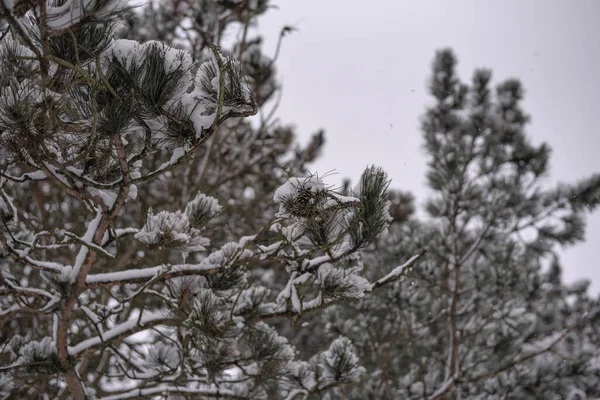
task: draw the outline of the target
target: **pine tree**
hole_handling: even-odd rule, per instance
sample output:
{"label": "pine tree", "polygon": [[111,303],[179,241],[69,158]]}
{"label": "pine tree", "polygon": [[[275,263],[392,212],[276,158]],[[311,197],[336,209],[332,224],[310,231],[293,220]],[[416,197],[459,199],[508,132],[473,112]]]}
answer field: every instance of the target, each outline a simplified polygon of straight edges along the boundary
{"label": "pine tree", "polygon": [[[83,398],[118,399],[160,396],[171,397],[251,399],[270,398],[302,399],[357,380],[363,371],[350,340],[339,335],[322,347],[299,353],[284,335],[291,329],[302,328],[302,319],[343,301],[356,300],[397,280],[400,269],[368,281],[362,272],[361,254],[385,229],[389,221],[388,178],[379,167],[367,167],[356,188],[343,192],[325,184],[324,177],[307,170],[325,141],[320,131],[304,149],[294,144],[293,130],[274,119],[278,92],[273,59],[261,53],[261,39],[249,33],[252,23],[269,8],[268,1],[166,1],[133,10],[122,0],[46,1],[11,2],[0,2],[0,218],[0,393],[3,398]],[[229,49],[222,45],[227,29],[240,29],[240,38]],[[393,218],[402,218],[402,208],[396,207]],[[140,13],[147,19],[142,30],[138,18]],[[243,118],[258,114],[258,124]],[[285,26],[281,38],[292,29]]]}
{"label": "pine tree", "polygon": [[584,237],[584,215],[600,205],[600,174],[595,174],[576,183],[552,187],[543,180],[548,171],[550,148],[545,144],[533,145],[524,131],[530,117],[520,107],[525,91],[517,79],[509,79],[491,88],[491,71],[483,69],[476,70],[469,85],[462,83],[456,75],[456,59],[451,50],[441,50],[434,57],[429,90],[434,102],[421,120],[428,160],[427,182],[432,193],[426,203],[427,219],[395,223],[363,260],[370,274],[377,268],[394,267],[396,262],[424,248],[428,255],[418,267],[405,269],[391,290],[381,292],[328,315],[329,336],[346,335],[356,346],[368,372],[358,386],[339,390],[329,398],[372,399],[588,399],[600,397],[600,301],[588,296],[586,280],[566,286],[561,280],[561,267],[557,254],[559,247],[581,242]]}

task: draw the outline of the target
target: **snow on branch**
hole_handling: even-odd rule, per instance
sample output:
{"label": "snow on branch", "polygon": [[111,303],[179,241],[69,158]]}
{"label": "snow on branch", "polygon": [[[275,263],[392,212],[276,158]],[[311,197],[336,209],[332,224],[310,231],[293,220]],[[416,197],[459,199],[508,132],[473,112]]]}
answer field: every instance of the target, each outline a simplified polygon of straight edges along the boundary
{"label": "snow on branch", "polygon": [[378,288],[384,285],[395,281],[399,279],[412,269],[416,263],[425,255],[425,251],[422,252],[412,257],[405,263],[395,268],[389,273],[385,276],[374,283],[373,287]]}
{"label": "snow on branch", "polygon": [[67,29],[79,23],[86,18],[92,17],[101,18],[105,18],[112,14],[124,11],[128,6],[128,2],[124,0],[113,0],[104,2],[100,2],[95,0],[68,0],[60,6],[47,6],[47,25],[49,29],[58,31]]}
{"label": "snow on branch", "polygon": [[7,289],[0,288],[0,294],[8,295],[9,294],[36,297],[43,298],[51,300],[55,300],[56,296],[53,295],[45,290],[31,287],[24,287],[12,282],[0,275],[0,284],[1,284],[7,287]]}
{"label": "snow on branch", "polygon": [[141,282],[151,279],[159,275],[164,279],[169,279],[177,276],[192,275],[200,275],[209,274],[220,268],[220,265],[216,265],[210,262],[208,258],[197,264],[186,264],[164,265],[146,268],[136,269],[107,273],[89,274],[86,279],[86,283],[91,286],[98,285],[105,285]]}
{"label": "snow on branch", "polygon": [[81,268],[89,252],[90,247],[94,246],[93,240],[102,218],[102,210],[98,207],[96,211],[96,216],[89,223],[84,236],[79,239],[82,244],[79,252],[76,257],[75,262],[73,266],[73,282],[78,275]]}
{"label": "snow on branch", "polygon": [[167,317],[164,312],[155,312],[153,313],[145,313],[140,317],[133,318],[129,320],[103,332],[101,336],[100,335],[83,341],[74,346],[69,346],[68,351],[69,355],[76,356],[83,352],[86,352],[98,346],[114,341],[115,339],[145,330],[153,326],[166,323],[172,319]]}
{"label": "snow on branch", "polygon": [[205,388],[195,388],[182,386],[166,385],[160,385],[162,386],[135,389],[120,393],[98,398],[98,400],[119,400],[137,398],[150,396],[169,395],[175,395],[179,394],[184,395],[194,395],[200,397],[210,397],[226,399],[243,400],[248,400],[250,397],[236,395],[234,391],[223,389],[214,389],[209,387]]}
{"label": "snow on branch", "polygon": [[24,182],[29,180],[34,181],[42,181],[47,179],[47,176],[45,172],[41,170],[37,170],[39,171],[25,173],[19,176],[13,176],[9,174],[3,173],[1,175],[2,177],[15,182]]}
{"label": "snow on branch", "polygon": [[182,264],[162,265],[146,268],[136,269],[132,269],[107,273],[89,274],[86,279],[86,283],[90,286],[99,285],[108,285],[141,282],[161,276],[163,280],[170,279],[177,276],[194,275],[209,275],[237,260],[241,260],[248,257],[252,254],[249,250],[245,249],[247,241],[252,240],[253,236],[244,237],[238,242],[233,242],[227,243],[219,249],[214,251],[204,258],[199,263],[193,264]]}

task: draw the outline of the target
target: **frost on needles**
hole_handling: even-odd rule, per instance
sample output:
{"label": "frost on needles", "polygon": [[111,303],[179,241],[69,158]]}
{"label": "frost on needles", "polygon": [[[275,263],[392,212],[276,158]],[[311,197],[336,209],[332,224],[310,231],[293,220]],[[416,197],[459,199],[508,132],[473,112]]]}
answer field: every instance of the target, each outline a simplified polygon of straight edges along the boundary
{"label": "frost on needles", "polygon": [[[253,17],[267,11],[267,2],[202,2],[197,5],[162,2],[132,10],[124,1],[0,1],[0,217],[0,324],[3,340],[0,346],[0,396],[117,399],[160,396],[248,399],[273,398],[302,399],[354,381],[364,372],[349,340],[341,336],[303,358],[290,342],[281,321],[296,325],[306,316],[342,302],[356,301],[383,285],[366,280],[360,254],[385,230],[389,221],[386,174],[378,167],[367,167],[356,190],[343,195],[307,169],[323,144],[323,133],[316,134],[305,149],[295,144],[291,128],[273,122],[273,111],[265,112],[279,88],[274,78],[274,60],[260,52],[260,38],[245,36],[230,49],[220,49],[224,25],[249,28]],[[150,25],[146,41],[135,40],[136,13],[168,23]],[[258,126],[243,120],[258,113]]]}

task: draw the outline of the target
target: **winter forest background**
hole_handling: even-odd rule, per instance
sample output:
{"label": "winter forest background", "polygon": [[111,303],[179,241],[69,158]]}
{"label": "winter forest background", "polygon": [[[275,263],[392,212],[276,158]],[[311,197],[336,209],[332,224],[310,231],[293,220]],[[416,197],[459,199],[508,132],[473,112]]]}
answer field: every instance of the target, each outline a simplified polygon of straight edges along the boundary
{"label": "winter forest background", "polygon": [[596,2],[555,3],[541,10],[534,3],[420,2],[399,4],[339,2],[271,2],[267,0],[168,0],[132,5],[123,0],[1,0],[0,11],[0,399],[127,399],[131,398],[266,399],[600,399],[600,300],[596,276],[600,183],[597,144],[599,43],[595,37]]}
{"label": "winter forest background", "polygon": [[[427,192],[424,179],[425,167],[418,119],[430,101],[426,88],[432,50],[450,46],[459,58],[458,75],[467,80],[476,67],[490,67],[497,78],[517,77],[523,82],[526,93],[523,104],[533,119],[527,130],[535,142],[547,141],[553,150],[548,183],[577,179],[589,172],[600,170],[600,158],[596,155],[600,140],[595,127],[600,124],[600,80],[596,78],[600,60],[600,50],[595,17],[600,11],[600,4],[593,0],[585,0],[572,4],[566,1],[546,2],[542,8],[536,0],[520,1],[401,1],[374,0],[367,6],[358,1],[275,1],[279,9],[264,16],[260,22],[260,30],[265,37],[265,49],[274,49],[280,25],[290,24],[299,29],[287,39],[277,66],[285,88],[278,114],[282,120],[293,122],[302,141],[316,127],[324,127],[327,133],[327,145],[314,165],[320,171],[339,171],[338,181],[347,176],[357,178],[365,165],[375,160],[387,170],[393,180],[392,187],[412,192],[420,202]],[[600,293],[600,271],[595,260],[600,242],[600,213],[589,216],[586,242],[560,251],[565,265],[564,277],[567,282],[583,277],[592,279],[590,291]],[[315,96],[316,92],[342,92],[342,96]],[[380,146],[365,146],[366,131],[369,143],[386,143]],[[316,64],[305,64],[306,59],[327,60]],[[360,93],[361,102],[355,100],[354,93]],[[377,56],[366,56],[367,49]]]}

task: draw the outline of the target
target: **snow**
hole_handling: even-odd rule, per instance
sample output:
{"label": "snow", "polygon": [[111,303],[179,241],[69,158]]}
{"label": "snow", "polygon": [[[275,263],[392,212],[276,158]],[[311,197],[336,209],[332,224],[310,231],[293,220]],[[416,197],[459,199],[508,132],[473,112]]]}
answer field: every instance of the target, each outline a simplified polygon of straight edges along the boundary
{"label": "snow", "polygon": [[186,154],[185,148],[183,147],[179,147],[174,149],[171,157],[169,161],[164,163],[155,170],[148,175],[154,175],[161,172],[178,163],[182,157]]}
{"label": "snow", "polygon": [[23,174],[23,175],[26,179],[33,180],[45,180],[47,177],[46,173],[40,170],[37,171],[28,173]]}
{"label": "snow", "polygon": [[67,166],[66,169],[70,172],[79,177],[81,177],[84,171],[81,169],[71,166]]}
{"label": "snow", "polygon": [[57,168],[50,164],[44,161],[44,164],[48,170],[52,173],[52,175],[67,187],[71,188],[71,186],[68,180],[60,172]]}
{"label": "snow", "polygon": [[[47,25],[50,30],[64,30],[78,23],[96,7],[98,3],[93,0],[67,0],[62,6],[53,6],[51,2],[46,6],[48,18]],[[114,0],[105,2],[104,6],[94,11],[95,15],[100,18],[109,16],[111,14],[123,10],[128,4],[128,0]]]}
{"label": "snow", "polygon": [[275,224],[271,226],[271,230],[275,232],[281,233],[286,239],[288,243],[294,243],[298,238],[298,236],[302,235],[304,231],[304,226],[298,223],[294,223],[287,226],[283,226],[279,224]]}
{"label": "snow", "polygon": [[313,278],[313,274],[307,272],[301,275],[294,279],[294,284],[301,284],[306,283],[312,276]]}
{"label": "snow", "polygon": [[523,352],[531,354],[549,349],[556,344],[566,336],[571,330],[564,330],[562,331],[556,332],[541,339],[530,343],[523,344]]}
{"label": "snow", "polygon": [[137,198],[138,193],[138,189],[136,185],[131,183],[128,194],[128,198],[134,200]]}
{"label": "snow", "polygon": [[0,316],[3,316],[11,314],[11,313],[19,311],[21,308],[19,305],[15,304],[14,304],[9,307],[10,308],[4,309],[0,309]]}
{"label": "snow", "polygon": [[111,191],[107,190],[98,189],[91,187],[86,188],[92,196],[96,196],[100,198],[105,205],[110,209],[114,206],[115,203],[118,196],[116,192]]}
{"label": "snow", "polygon": [[324,263],[319,267],[317,275],[317,281],[321,286],[325,286],[327,279],[331,277],[332,282],[339,282],[341,287],[345,288],[344,296],[351,298],[359,298],[364,297],[365,292],[372,290],[372,285],[364,278],[354,273],[359,269],[358,267],[350,268],[345,270],[340,268],[336,268],[332,265],[328,263]]}
{"label": "snow", "polygon": [[411,267],[417,259],[421,257],[421,255],[416,255],[411,257],[407,262],[395,268],[389,273],[385,276],[377,281],[376,285],[378,286],[394,280],[404,274],[404,270],[408,267]]}
{"label": "snow", "polygon": [[434,393],[430,396],[429,395],[429,399],[437,399],[445,393],[454,383],[457,378],[458,380],[458,374],[461,370],[459,369],[456,374],[443,382]]}
{"label": "snow", "polygon": [[140,170],[142,166],[142,162],[143,161],[139,160],[135,162],[130,170],[130,178],[133,179],[138,179],[142,177]]}
{"label": "snow", "polygon": [[[114,230],[116,237],[120,237],[130,233],[135,233],[139,232],[139,230],[135,228],[119,228]],[[102,242],[104,245],[105,241],[105,240],[104,237]],[[106,236],[106,240],[108,240],[108,236]]]}
{"label": "snow", "polygon": [[[178,49],[166,46],[162,43],[157,41],[149,41],[151,42],[146,42],[146,46],[151,44],[157,46],[162,47],[164,53],[165,61],[164,68],[167,73],[171,73],[179,69],[185,71],[187,71],[191,69],[193,65],[193,61],[191,56],[188,52]],[[191,79],[190,82],[191,85]]]}
{"label": "snow", "polygon": [[[36,260],[28,256],[24,256],[23,259],[28,263],[33,266],[37,267],[44,270],[51,270],[51,271],[60,273],[67,267],[64,265],[59,263],[53,262]],[[19,254],[24,254],[27,250],[16,251]]]}
{"label": "snow", "polygon": [[146,268],[136,269],[132,269],[108,273],[91,274],[87,276],[86,283],[89,285],[109,283],[114,283],[129,282],[141,280],[147,280],[152,278],[159,274],[166,273],[172,274],[187,273],[191,274],[196,273],[201,275],[204,272],[210,271],[222,266],[211,263],[207,257],[197,264],[177,264],[169,266],[164,265]]}
{"label": "snow", "polygon": [[17,362],[19,364],[27,364],[38,361],[43,360],[48,360],[52,355],[56,353],[56,346],[51,337],[45,337],[40,341],[33,341],[26,344],[21,348],[19,352],[21,356]]}
{"label": "snow", "polygon": [[98,398],[98,400],[115,400],[139,398],[143,397],[154,396],[178,393],[195,394],[199,397],[218,397],[225,398],[229,397],[233,398],[237,398],[236,393],[230,390],[219,388],[208,387],[204,388],[193,388],[182,386],[162,385],[154,387],[134,389],[130,391],[109,396]]}
{"label": "snow", "polygon": [[169,368],[174,369],[179,365],[180,359],[179,354],[176,348],[172,346],[163,344],[162,342],[157,342],[148,347],[148,355],[151,360],[159,366],[166,364]]}
{"label": "snow", "polygon": [[567,400],[585,400],[588,398],[586,393],[582,390],[577,388],[572,388],[567,397]]}
{"label": "snow", "polygon": [[191,227],[189,218],[186,213],[179,211],[173,212],[162,211],[156,215],[149,211],[147,222],[140,232],[136,233],[134,237],[141,242],[151,246],[171,246],[180,248],[185,255],[190,252],[194,252],[203,251],[210,242],[208,238],[202,237],[199,230]]}
{"label": "snow", "polygon": [[[232,254],[236,253],[237,259],[241,259],[252,254],[249,250],[237,251],[243,246],[234,242],[227,243],[220,249],[213,252],[208,256],[203,258],[199,263],[193,264],[185,264],[163,265],[139,269],[132,269],[109,273],[91,274],[87,276],[86,283],[89,285],[118,283],[152,279],[158,275],[163,273],[189,275],[195,274],[202,275],[202,273],[222,267],[222,263],[229,260]],[[136,230],[130,229],[128,230],[117,231],[117,234],[134,232]]]}
{"label": "snow", "polygon": [[85,244],[82,245],[80,250],[76,258],[72,271],[71,282],[75,282],[77,276],[78,276],[81,266],[82,266],[89,251],[89,246],[93,246],[93,239],[102,218],[102,213],[101,209],[97,209],[96,217],[89,222],[86,232],[83,237],[80,238]]}
{"label": "snow", "polygon": [[69,355],[74,356],[88,349],[101,344],[106,341],[108,341],[124,334],[131,333],[138,328],[142,329],[150,326],[162,321],[166,320],[164,313],[145,313],[141,318],[137,317],[129,320],[112,328],[105,331],[102,336],[98,336],[85,340],[74,346],[69,346],[68,351]]}
{"label": "snow", "polygon": [[283,243],[282,241],[277,241],[272,244],[267,246],[265,245],[258,245],[258,247],[261,252],[261,259],[264,259],[279,250]]}
{"label": "snow", "polygon": [[255,189],[249,186],[245,188],[243,192],[242,197],[247,200],[252,200],[256,197],[256,193]]}
{"label": "snow", "polygon": [[292,305],[292,310],[296,312],[302,312],[302,303],[298,296],[297,290],[295,285],[291,283],[290,288],[290,298]]}
{"label": "snow", "polygon": [[275,191],[273,198],[274,202],[279,203],[291,197],[296,197],[302,189],[307,189],[315,192],[318,190],[324,190],[326,185],[315,175],[311,175],[307,177],[293,177],[289,179]]}
{"label": "snow", "polygon": [[87,285],[92,285],[102,283],[114,283],[136,281],[134,280],[150,279],[160,273],[165,269],[161,266],[156,266],[156,267],[137,269],[132,269],[108,273],[91,274],[87,276],[86,281]]}
{"label": "snow", "polygon": [[310,260],[304,260],[303,266],[302,270],[310,270],[322,264],[330,261],[331,259],[329,255],[321,255],[323,256],[318,256]]}
{"label": "snow", "polygon": [[[190,120],[193,124],[197,137],[200,137],[204,130],[210,127],[213,123],[216,117],[216,112],[208,113],[206,109],[206,101],[203,97],[204,95],[200,87],[196,86],[191,93],[185,93],[178,102],[186,109],[186,115],[189,115]],[[196,78],[197,82],[198,78]]]}
{"label": "snow", "polygon": [[288,395],[286,396],[285,400],[301,400],[306,399],[309,393],[307,390],[303,389],[295,389],[291,391],[290,391]]}
{"label": "snow", "polygon": [[104,331],[103,326],[102,328],[101,322],[98,316],[86,306],[84,305],[80,305],[79,308],[83,311],[87,318],[91,320],[95,326],[96,329],[102,334]]}
{"label": "snow", "polygon": [[131,65],[140,49],[140,45],[137,41],[126,39],[120,39],[113,42],[109,50],[108,51],[114,56],[126,61],[126,65]]}
{"label": "snow", "polygon": [[287,283],[285,288],[280,292],[276,299],[276,303],[279,305],[284,305],[289,298],[292,302],[292,305],[295,311],[301,311],[302,307],[295,288],[294,284],[294,280],[297,275],[297,271],[293,271]]}
{"label": "snow", "polygon": [[214,197],[208,196],[202,193],[198,193],[193,200],[188,203],[185,208],[185,213],[191,221],[195,220],[194,215],[199,213],[206,218],[202,219],[208,219],[212,218],[217,215],[221,211],[222,207],[219,203]]}
{"label": "snow", "polygon": [[[193,62],[191,55],[186,51],[170,47],[158,41],[149,41],[141,43],[132,40],[120,39],[113,42],[112,46],[106,53],[119,58],[128,68],[143,62],[143,58],[150,52],[154,52],[158,53],[160,57],[164,58],[164,71],[169,74],[178,71],[185,72],[179,78],[178,91],[172,94],[172,99],[166,102],[166,106],[169,107],[176,105],[175,103],[180,102],[182,97],[188,97],[186,92],[189,87],[193,85],[193,77],[191,73]],[[140,84],[144,84],[146,77],[143,75],[139,77]]]}
{"label": "snow", "polygon": [[179,159],[185,155],[185,151],[184,147],[179,147],[174,149],[170,160],[168,164],[173,165],[179,161]]}
{"label": "snow", "polygon": [[239,243],[238,247],[244,247],[251,242],[255,240],[257,235],[249,235],[247,236],[243,236],[238,243]]}
{"label": "snow", "polygon": [[0,211],[6,216],[10,215],[14,218],[18,216],[18,214],[17,209],[13,203],[12,198],[6,194],[5,190],[1,190],[0,203]]}
{"label": "snow", "polygon": [[[331,382],[335,382],[339,379],[346,380],[354,380],[359,379],[361,375],[365,373],[365,368],[359,365],[359,361],[357,356],[352,350],[352,344],[349,339],[341,336],[332,342],[328,350],[325,351],[317,356],[318,364],[321,370],[320,383],[321,388]],[[336,366],[340,364],[339,359],[343,357],[344,359],[343,367],[349,369],[342,371],[337,371]],[[334,376],[339,372],[345,373],[340,377]]]}

